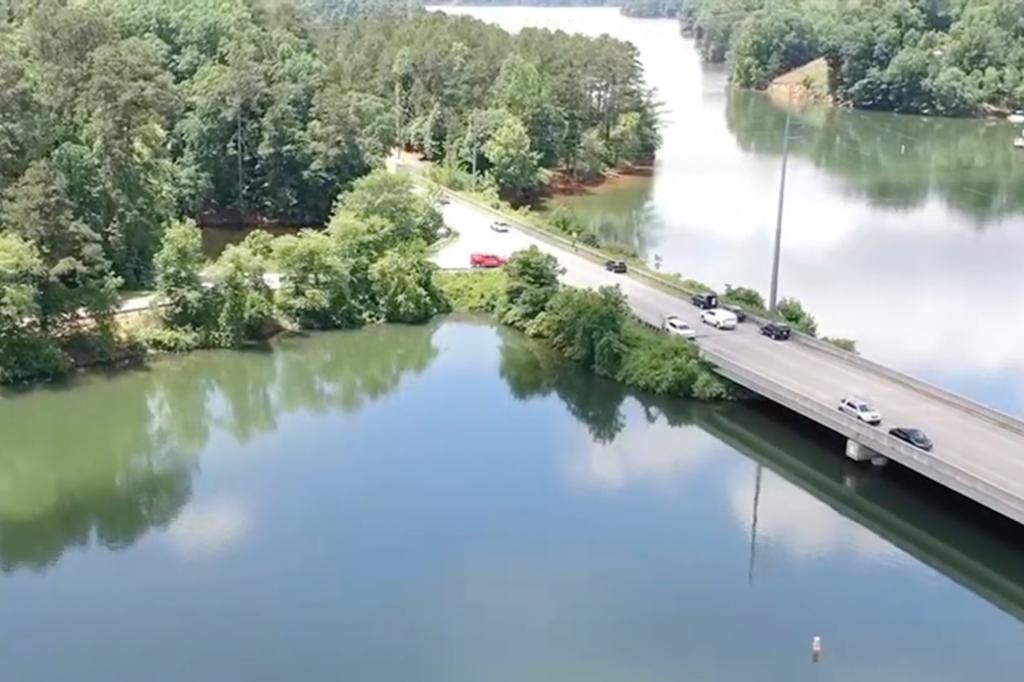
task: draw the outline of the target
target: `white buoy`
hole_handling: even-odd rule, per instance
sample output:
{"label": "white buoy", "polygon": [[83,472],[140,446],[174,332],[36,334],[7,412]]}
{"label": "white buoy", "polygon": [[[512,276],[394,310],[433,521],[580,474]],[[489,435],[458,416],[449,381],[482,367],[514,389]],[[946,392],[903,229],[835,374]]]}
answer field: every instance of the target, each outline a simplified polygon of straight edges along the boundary
{"label": "white buoy", "polygon": [[812,658],[813,662],[818,662],[820,658],[822,651],[822,641],[820,636],[816,635],[812,638],[811,650],[812,652]]}

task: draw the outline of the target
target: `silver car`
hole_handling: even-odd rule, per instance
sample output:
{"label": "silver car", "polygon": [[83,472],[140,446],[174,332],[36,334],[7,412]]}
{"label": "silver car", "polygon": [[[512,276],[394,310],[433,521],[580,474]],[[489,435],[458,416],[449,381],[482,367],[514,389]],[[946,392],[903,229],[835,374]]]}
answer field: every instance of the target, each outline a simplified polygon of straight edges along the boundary
{"label": "silver car", "polygon": [[882,418],[879,412],[865,399],[855,396],[846,396],[839,403],[838,410],[863,422],[870,425],[877,425],[881,423]]}

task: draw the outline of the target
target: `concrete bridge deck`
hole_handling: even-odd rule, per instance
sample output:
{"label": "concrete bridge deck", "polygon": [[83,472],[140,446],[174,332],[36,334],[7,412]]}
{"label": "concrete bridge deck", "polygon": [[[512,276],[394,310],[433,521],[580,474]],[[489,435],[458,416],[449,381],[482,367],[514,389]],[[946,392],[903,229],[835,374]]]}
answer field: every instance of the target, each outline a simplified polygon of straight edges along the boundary
{"label": "concrete bridge deck", "polygon": [[[503,234],[490,231],[489,226],[497,217],[491,211],[454,197],[444,211],[446,221],[460,236],[435,256],[440,267],[465,268],[473,251],[506,255],[532,245],[557,257],[566,270],[562,280],[573,286],[592,287],[618,283],[637,317],[657,325],[664,314],[677,314],[697,330],[700,351],[724,376],[827,427],[868,448],[1024,525],[1024,422],[859,357],[806,338],[777,343],[760,335],[757,324],[742,324],[734,331],[719,331],[700,325],[699,311],[680,295],[670,293],[641,278],[613,274],[559,240],[521,226]],[[836,410],[839,399],[851,393],[869,398],[883,415],[882,427],[866,426]],[[928,454],[888,436],[887,429],[895,425],[919,427],[934,441],[934,450]]]}

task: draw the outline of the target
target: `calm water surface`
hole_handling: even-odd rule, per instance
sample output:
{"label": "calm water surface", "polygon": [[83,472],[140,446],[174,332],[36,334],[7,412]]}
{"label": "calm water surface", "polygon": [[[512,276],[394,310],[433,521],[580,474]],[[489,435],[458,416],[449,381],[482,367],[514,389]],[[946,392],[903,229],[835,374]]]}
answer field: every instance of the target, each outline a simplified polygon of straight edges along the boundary
{"label": "calm water surface", "polygon": [[[911,480],[846,463],[831,437],[754,407],[706,405],[635,395],[562,364],[521,337],[471,320],[451,320],[424,327],[385,327],[282,341],[263,351],[203,353],[160,361],[147,371],[83,377],[66,386],[2,395],[0,410],[0,678],[19,682],[145,680],[162,681],[285,680],[450,681],[511,680],[728,680],[1017,681],[1024,666],[1024,554],[1019,535]],[[814,633],[824,636],[825,658],[812,665],[808,646]]]}
{"label": "calm water surface", "polygon": [[[798,297],[816,314],[824,334],[856,338],[867,355],[1007,411],[1024,415],[1024,266],[1024,154],[1011,148],[1015,128],[1003,122],[940,119],[818,108],[797,114],[791,135],[780,293]],[[674,20],[627,19],[612,8],[454,8],[510,29],[538,26],[597,35],[604,32],[636,44],[649,84],[656,88],[665,110],[664,143],[653,179],[588,196],[566,199],[600,234],[636,248],[650,259],[660,254],[666,270],[705,281],[719,289],[732,282],[768,291],[785,113],[758,93],[728,91],[724,68],[702,66],[690,40],[680,37]]]}

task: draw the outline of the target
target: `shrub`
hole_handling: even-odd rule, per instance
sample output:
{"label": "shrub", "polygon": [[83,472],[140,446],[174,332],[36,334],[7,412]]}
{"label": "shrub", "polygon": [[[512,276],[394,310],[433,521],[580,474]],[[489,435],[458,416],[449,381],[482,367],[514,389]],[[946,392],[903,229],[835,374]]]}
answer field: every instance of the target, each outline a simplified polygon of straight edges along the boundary
{"label": "shrub", "polygon": [[805,311],[800,302],[793,298],[784,298],[778,302],[777,307],[778,314],[795,328],[811,336],[816,336],[817,330],[817,323],[815,319],[809,312]]}
{"label": "shrub", "polygon": [[434,276],[436,284],[446,297],[449,308],[459,311],[492,313],[497,312],[505,293],[507,277],[503,270],[481,270],[461,272],[436,272]]}

